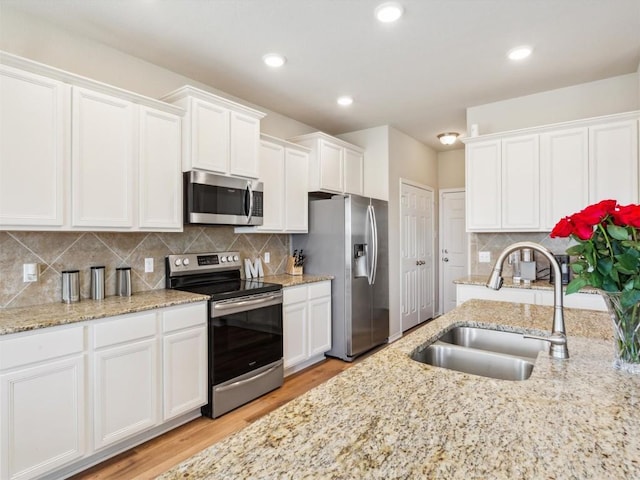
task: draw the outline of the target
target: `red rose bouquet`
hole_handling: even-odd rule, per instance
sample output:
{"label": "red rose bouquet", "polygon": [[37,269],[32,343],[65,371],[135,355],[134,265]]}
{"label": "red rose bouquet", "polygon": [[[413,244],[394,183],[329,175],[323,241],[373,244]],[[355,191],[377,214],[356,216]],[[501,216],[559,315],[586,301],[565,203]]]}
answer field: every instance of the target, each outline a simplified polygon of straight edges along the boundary
{"label": "red rose bouquet", "polygon": [[602,290],[614,323],[616,339],[619,349],[615,366],[636,373],[640,372],[640,205],[618,205],[615,200],[603,200],[559,221],[551,232],[550,237],[571,237],[578,243],[567,249],[566,253],[577,258],[571,265],[574,277],[567,287],[567,294],[573,293],[588,285]]}

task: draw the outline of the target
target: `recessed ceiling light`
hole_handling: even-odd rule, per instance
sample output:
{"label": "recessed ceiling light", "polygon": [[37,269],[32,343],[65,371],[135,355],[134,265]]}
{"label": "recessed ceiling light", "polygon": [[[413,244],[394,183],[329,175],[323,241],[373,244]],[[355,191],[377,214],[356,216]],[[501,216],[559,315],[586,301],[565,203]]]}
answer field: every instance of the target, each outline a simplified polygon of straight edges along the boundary
{"label": "recessed ceiling light", "polygon": [[337,99],[337,103],[342,106],[348,106],[352,104],[353,102],[353,98],[350,96],[342,96]]}
{"label": "recessed ceiling light", "polygon": [[395,22],[401,17],[404,11],[403,6],[396,2],[386,2],[376,7],[375,11],[375,15],[378,21],[385,23]]}
{"label": "recessed ceiling light", "polygon": [[514,60],[521,60],[526,58],[532,54],[532,48],[528,46],[520,46],[510,50],[507,55],[509,59]]}
{"label": "recessed ceiling light", "polygon": [[270,53],[263,56],[263,60],[266,65],[270,67],[277,68],[283,66],[286,62],[286,58],[282,55],[275,53]]}

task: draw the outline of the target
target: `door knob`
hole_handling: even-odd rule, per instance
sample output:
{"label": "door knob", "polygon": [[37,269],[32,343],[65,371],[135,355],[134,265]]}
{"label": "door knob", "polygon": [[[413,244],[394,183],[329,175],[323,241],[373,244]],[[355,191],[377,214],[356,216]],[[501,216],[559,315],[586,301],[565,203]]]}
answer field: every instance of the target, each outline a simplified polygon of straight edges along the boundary
{"label": "door knob", "polygon": [[448,262],[449,260],[446,256],[444,259],[443,257],[443,262]]}
{"label": "door knob", "polygon": [[421,264],[420,261],[416,261],[416,265],[419,266]]}

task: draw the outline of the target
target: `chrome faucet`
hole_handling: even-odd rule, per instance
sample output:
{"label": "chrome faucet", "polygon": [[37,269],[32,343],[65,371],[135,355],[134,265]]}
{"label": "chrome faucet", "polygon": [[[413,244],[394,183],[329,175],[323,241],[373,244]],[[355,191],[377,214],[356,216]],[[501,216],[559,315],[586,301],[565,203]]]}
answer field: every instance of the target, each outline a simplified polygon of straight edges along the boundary
{"label": "chrome faucet", "polygon": [[544,337],[529,335],[525,335],[525,338],[536,338],[550,342],[550,348],[549,353],[552,358],[561,359],[565,359],[569,358],[563,310],[563,295],[561,277],[561,269],[555,257],[548,249],[543,246],[533,242],[517,242],[505,248],[501,253],[496,261],[492,272],[486,284],[487,287],[498,291],[503,285],[502,270],[504,261],[513,252],[524,248],[528,248],[538,252],[547,258],[554,273],[555,282],[554,287],[554,311],[551,335],[548,337]]}

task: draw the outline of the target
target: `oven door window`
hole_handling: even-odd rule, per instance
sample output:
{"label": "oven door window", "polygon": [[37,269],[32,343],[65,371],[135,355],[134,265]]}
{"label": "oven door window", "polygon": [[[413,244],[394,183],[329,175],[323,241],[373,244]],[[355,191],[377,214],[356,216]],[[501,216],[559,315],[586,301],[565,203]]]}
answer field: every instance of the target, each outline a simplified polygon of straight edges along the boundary
{"label": "oven door window", "polygon": [[260,367],[281,359],[283,355],[282,305],[279,304],[253,310],[221,316],[210,320],[212,361],[210,369],[214,386]]}

